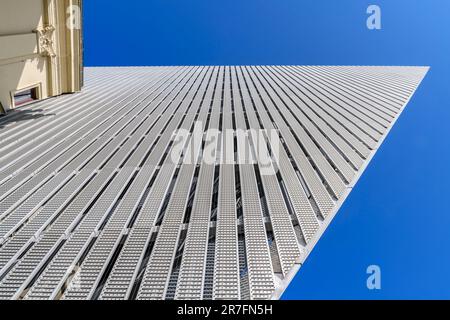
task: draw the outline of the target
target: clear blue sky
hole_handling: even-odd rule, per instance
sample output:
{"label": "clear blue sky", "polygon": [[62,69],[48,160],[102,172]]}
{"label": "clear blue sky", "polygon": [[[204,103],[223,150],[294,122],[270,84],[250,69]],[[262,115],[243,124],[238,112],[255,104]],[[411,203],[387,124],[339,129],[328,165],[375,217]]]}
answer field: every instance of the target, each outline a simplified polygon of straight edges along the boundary
{"label": "clear blue sky", "polygon": [[[86,66],[149,65],[285,64],[355,65],[430,65],[431,69],[416,94],[340,211],[284,295],[284,299],[450,298],[450,211],[449,207],[450,149],[450,1],[446,0],[339,0],[265,0],[158,0],[138,0],[118,1],[96,0],[84,2],[85,62]],[[366,267],[371,264],[380,265],[382,273],[382,290],[370,292],[366,287]],[[366,28],[366,8],[371,4],[380,5],[382,12],[382,30],[372,32]]]}

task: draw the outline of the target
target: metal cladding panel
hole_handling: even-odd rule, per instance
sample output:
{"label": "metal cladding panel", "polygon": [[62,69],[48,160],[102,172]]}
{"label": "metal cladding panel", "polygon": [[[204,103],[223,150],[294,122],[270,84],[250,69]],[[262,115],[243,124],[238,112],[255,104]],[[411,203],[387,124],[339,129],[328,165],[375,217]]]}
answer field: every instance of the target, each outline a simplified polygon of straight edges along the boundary
{"label": "metal cladding panel", "polygon": [[161,67],[85,68],[85,87],[82,93],[54,98],[28,105],[0,118],[0,299],[278,299],[340,207],[426,74],[427,67],[361,66],[240,66],[202,67]]}

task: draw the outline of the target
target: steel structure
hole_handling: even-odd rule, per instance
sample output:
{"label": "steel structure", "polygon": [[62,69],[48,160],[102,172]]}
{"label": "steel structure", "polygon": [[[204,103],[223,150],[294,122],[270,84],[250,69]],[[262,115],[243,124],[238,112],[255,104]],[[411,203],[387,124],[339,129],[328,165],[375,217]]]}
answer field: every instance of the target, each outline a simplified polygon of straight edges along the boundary
{"label": "steel structure", "polygon": [[[204,67],[156,67],[86,68],[85,88],[82,93],[45,100],[22,108],[0,119],[0,299],[266,299],[279,297],[301,265],[341,205],[427,72],[425,67],[247,66]],[[257,156],[260,152],[272,158],[272,174],[267,174],[265,165]],[[264,129],[260,143],[250,129]],[[179,141],[181,130],[192,133]],[[206,149],[213,162],[203,161]],[[196,132],[201,141],[195,144],[194,137]],[[271,140],[269,132],[274,133],[277,139]],[[252,155],[255,162],[244,161]]]}

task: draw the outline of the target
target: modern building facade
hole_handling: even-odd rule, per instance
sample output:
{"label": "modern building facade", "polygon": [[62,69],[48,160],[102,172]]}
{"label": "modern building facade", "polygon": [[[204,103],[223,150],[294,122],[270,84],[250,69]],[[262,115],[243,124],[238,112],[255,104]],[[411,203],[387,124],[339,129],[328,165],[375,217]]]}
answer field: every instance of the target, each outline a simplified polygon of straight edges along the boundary
{"label": "modern building facade", "polygon": [[79,91],[82,85],[82,71],[81,0],[2,0],[0,4],[0,113],[4,113],[19,106],[29,102],[63,94]]}
{"label": "modern building facade", "polygon": [[[85,88],[81,93],[54,98],[28,105],[0,119],[0,299],[276,299],[280,296],[311,251],[377,150],[427,72],[424,67],[236,66],[203,67],[158,67],[86,68]],[[28,119],[29,112],[40,116]]]}

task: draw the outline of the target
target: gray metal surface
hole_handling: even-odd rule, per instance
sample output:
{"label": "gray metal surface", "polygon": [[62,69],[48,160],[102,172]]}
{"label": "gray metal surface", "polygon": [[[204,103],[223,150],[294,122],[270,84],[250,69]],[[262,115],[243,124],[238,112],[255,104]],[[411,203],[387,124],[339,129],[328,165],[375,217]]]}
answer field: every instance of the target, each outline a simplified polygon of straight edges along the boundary
{"label": "gray metal surface", "polygon": [[[0,299],[267,299],[279,297],[321,236],[404,108],[428,70],[424,67],[288,66],[221,67],[159,67],[87,68],[84,92],[50,99],[26,106],[0,118]],[[260,157],[274,159],[268,166]],[[179,132],[189,133],[180,140]]]}

